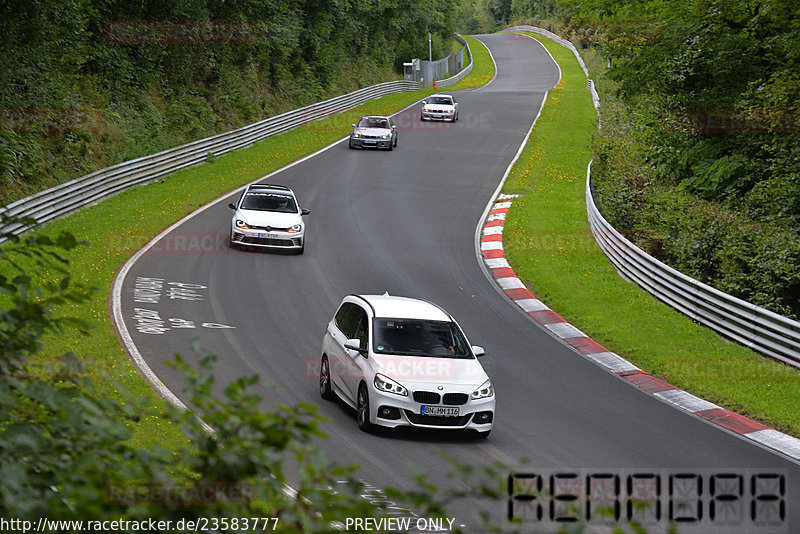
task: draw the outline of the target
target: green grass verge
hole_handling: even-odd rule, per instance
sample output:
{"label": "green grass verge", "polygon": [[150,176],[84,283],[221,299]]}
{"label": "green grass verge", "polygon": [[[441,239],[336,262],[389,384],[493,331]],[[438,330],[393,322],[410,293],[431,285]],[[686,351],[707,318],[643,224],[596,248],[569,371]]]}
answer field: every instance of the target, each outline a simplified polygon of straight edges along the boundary
{"label": "green grass verge", "polygon": [[711,330],[700,326],[620,277],[590,235],[584,199],[586,167],[591,157],[590,141],[596,126],[596,116],[586,84],[586,77],[570,51],[546,39],[532,35],[544,44],[562,67],[562,81],[551,92],[524,151],[512,170],[502,192],[524,195],[515,200],[507,216],[504,237],[506,255],[517,274],[535,294],[570,322],[604,346],[628,359],[644,370],[690,392],[796,436],[800,436],[800,413],[795,402],[800,396],[800,374],[794,369],[758,354],[742,346],[726,342]]}
{"label": "green grass verge", "polygon": [[[213,199],[319,149],[347,135],[351,124],[364,114],[391,114],[436,91],[430,89],[384,96],[354,109],[265,140],[249,148],[233,152],[208,163],[171,174],[161,181],[131,189],[72,215],[53,222],[38,231],[52,236],[66,230],[90,244],[67,255],[74,278],[98,289],[92,302],[81,305],[68,305],[53,311],[57,315],[82,319],[91,328],[87,336],[74,331],[44,336],[42,352],[44,362],[72,351],[89,364],[87,368],[99,394],[120,399],[120,386],[157,408],[161,402],[149,384],[145,382],[120,345],[109,315],[110,288],[117,271],[132,254],[166,227]],[[181,431],[159,416],[149,416],[136,423],[130,422],[135,434],[131,441],[134,446],[149,447],[157,444],[168,450],[189,446]],[[482,86],[493,77],[494,66],[487,49],[477,40],[465,37],[470,43],[475,63],[471,73],[448,91]],[[33,273],[43,281],[58,281],[56,273]]]}

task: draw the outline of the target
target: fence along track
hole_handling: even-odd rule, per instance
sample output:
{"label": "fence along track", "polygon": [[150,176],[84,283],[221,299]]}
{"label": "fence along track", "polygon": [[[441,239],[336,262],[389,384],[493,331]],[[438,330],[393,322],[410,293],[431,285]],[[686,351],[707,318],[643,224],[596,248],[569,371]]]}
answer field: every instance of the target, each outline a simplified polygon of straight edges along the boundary
{"label": "fence along track", "polygon": [[[0,216],[20,218],[27,217],[35,219],[38,225],[60,218],[136,185],[146,183],[181,169],[205,162],[209,155],[219,156],[234,150],[251,146],[256,142],[317,120],[351,109],[368,101],[388,94],[419,90],[419,83],[402,80],[382,83],[278,115],[241,128],[192,142],[151,155],[131,160],[100,170],[14,202],[0,209]],[[23,234],[33,227],[19,223],[0,224],[0,233]],[[8,240],[0,237],[0,244]]]}
{"label": "fence along track", "polygon": [[[587,167],[585,198],[589,223],[595,240],[621,276],[635,283],[658,299],[729,339],[733,340],[758,352],[795,367],[800,367],[800,322],[785,317],[718,290],[694,279],[670,267],[642,251],[611,226],[601,214],[595,202],[591,185],[591,160]],[[578,51],[572,43],[544,29],[530,26],[514,26],[506,31],[530,31],[547,37],[572,51],[588,78],[588,72]],[[594,106],[599,112],[599,98],[594,88],[594,83],[589,79],[588,88],[592,94]]]}

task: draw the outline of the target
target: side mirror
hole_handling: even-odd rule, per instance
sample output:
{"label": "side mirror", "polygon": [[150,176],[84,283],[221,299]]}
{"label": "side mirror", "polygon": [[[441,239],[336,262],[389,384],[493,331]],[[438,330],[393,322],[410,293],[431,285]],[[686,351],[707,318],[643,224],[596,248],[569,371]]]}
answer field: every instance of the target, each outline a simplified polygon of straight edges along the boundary
{"label": "side mirror", "polygon": [[354,351],[359,353],[366,357],[366,351],[361,348],[361,342],[357,339],[348,339],[344,345],[346,349]]}
{"label": "side mirror", "polygon": [[230,203],[228,204],[229,208],[230,208],[235,210],[236,208],[236,207],[235,203]]}
{"label": "side mirror", "polygon": [[310,214],[310,210],[308,209],[302,209],[301,211],[301,215],[306,215]]}
{"label": "side mirror", "polygon": [[352,125],[350,126],[355,128],[356,126],[356,124],[350,124]]}
{"label": "side mirror", "polygon": [[481,357],[485,355],[485,351],[483,347],[475,345],[471,346],[473,352],[476,357]]}

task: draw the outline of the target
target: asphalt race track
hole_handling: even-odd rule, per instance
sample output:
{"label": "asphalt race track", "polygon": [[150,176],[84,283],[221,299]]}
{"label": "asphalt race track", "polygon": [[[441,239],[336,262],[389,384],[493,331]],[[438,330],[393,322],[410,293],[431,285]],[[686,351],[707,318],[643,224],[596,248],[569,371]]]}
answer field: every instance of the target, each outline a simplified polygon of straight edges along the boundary
{"label": "asphalt race track", "polygon": [[[532,39],[506,34],[478,37],[490,48],[497,65],[497,76],[487,87],[456,93],[462,109],[457,124],[419,123],[419,104],[394,117],[400,129],[398,148],[392,152],[349,150],[345,141],[266,180],[292,187],[303,208],[309,208],[306,251],[302,256],[232,250],[227,247],[233,194],[190,217],[132,264],[121,289],[121,311],[135,346],[164,384],[180,397],[181,379],[163,362],[179,352],[192,362],[191,341],[198,338],[207,351],[218,355],[217,384],[249,374],[260,374],[265,405],[315,402],[330,420],[322,427],[330,437],[320,444],[338,464],[360,464],[360,477],[374,486],[415,487],[410,472],[424,471],[432,482],[447,485],[442,451],[471,466],[498,461],[516,467],[527,457],[525,472],[557,467],[569,472],[587,469],[618,473],[700,474],[705,500],[722,486],[712,487],[711,478],[719,473],[743,474],[743,514],[751,513],[753,474],[778,473],[786,477],[785,499],[787,519],[763,528],[733,514],[722,524],[719,505],[714,525],[680,532],[800,532],[800,466],[658,401],[578,355],[526,316],[486,278],[476,253],[475,234],[484,210],[530,128],[547,89],[557,84],[559,71],[544,48]],[[350,293],[384,293],[430,299],[453,314],[473,344],[483,345],[488,355],[481,360],[497,390],[497,413],[494,429],[487,441],[456,434],[407,431],[371,435],[358,431],[353,412],[340,404],[320,401],[317,382],[322,334],[343,296]],[[467,504],[454,508],[460,522],[470,524]],[[493,511],[501,521],[507,511],[503,501]],[[712,511],[707,502],[703,515],[707,522]],[[669,492],[666,477],[659,491]]]}

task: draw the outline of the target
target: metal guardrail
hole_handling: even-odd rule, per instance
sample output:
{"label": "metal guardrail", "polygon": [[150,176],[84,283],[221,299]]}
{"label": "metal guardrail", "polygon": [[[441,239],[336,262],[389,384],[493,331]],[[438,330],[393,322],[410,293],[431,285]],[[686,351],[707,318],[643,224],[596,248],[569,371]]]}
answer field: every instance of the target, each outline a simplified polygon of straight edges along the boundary
{"label": "metal guardrail", "polygon": [[460,52],[463,56],[463,52],[466,51],[469,62],[469,65],[454,76],[443,80],[434,81],[435,88],[440,89],[453,85],[462,79],[472,71],[473,65],[471,50],[468,43],[458,35],[454,38],[459,42],[463,44],[462,50]]}
{"label": "metal guardrail", "polygon": [[[467,42],[456,33],[453,37],[462,44],[462,48],[458,51],[438,60],[432,61],[414,59],[411,61],[418,62],[418,67],[413,74],[413,79],[421,82],[424,88],[437,87],[445,87],[454,83],[462,78],[459,78],[454,81],[449,81],[459,76],[464,76],[470,72],[472,67],[471,56]],[[463,55],[466,49],[470,60],[470,64],[466,69],[462,68],[464,61]],[[451,78],[444,78],[453,73],[458,73]],[[439,84],[446,81],[450,82],[443,86]]]}
{"label": "metal guardrail", "polygon": [[[31,217],[41,224],[67,215],[138,184],[146,183],[178,170],[205,162],[210,154],[219,156],[234,150],[248,147],[268,137],[355,107],[375,98],[394,93],[418,90],[421,85],[417,82],[403,80],[382,83],[278,115],[241,128],[176,147],[151,155],[131,160],[100,170],[14,202],[0,209],[0,216],[17,217]],[[0,224],[0,233],[22,234],[32,228],[19,223]],[[0,245],[7,240],[0,238]]]}
{"label": "metal guardrail", "polygon": [[642,251],[613,228],[600,213],[594,201],[591,184],[591,160],[587,168],[586,201],[589,223],[595,240],[617,270],[623,277],[634,282],[657,298],[725,337],[736,341],[756,351],[784,362],[795,367],[800,367],[800,323],[722,292],[698,281],[670,267]]}
{"label": "metal guardrail", "polygon": [[[795,367],[800,367],[800,323],[725,293],[692,278],[672,268],[647,254],[624,237],[606,221],[595,204],[591,179],[591,160],[587,167],[586,191],[585,196],[589,223],[595,240],[621,276],[635,283],[658,299],[729,339]],[[572,43],[544,29],[531,26],[514,26],[506,31],[530,31],[549,38],[571,50],[586,74],[595,109],[599,112],[599,97],[582,59]]]}

